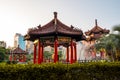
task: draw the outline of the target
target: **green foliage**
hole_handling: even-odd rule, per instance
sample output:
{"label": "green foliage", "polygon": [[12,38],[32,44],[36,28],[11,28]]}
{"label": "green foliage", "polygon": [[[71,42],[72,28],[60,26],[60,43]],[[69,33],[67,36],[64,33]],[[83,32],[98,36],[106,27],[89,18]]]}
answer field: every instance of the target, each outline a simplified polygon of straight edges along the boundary
{"label": "green foliage", "polygon": [[71,64],[63,64],[59,63],[55,64],[54,63],[46,64],[39,64],[41,65],[35,64],[11,64],[13,65],[5,64],[0,64],[0,80],[119,80],[120,78],[120,62],[114,62],[116,63],[111,62],[107,63],[109,62],[105,62],[103,63],[100,62],[96,63],[83,63],[77,64],[79,63]]}
{"label": "green foliage", "polygon": [[48,51],[44,51],[44,58],[47,59],[51,59],[52,57],[52,53]]}
{"label": "green foliage", "polygon": [[33,53],[25,55],[27,56],[27,62],[32,60],[33,58]]}
{"label": "green foliage", "polygon": [[59,60],[62,59],[63,53],[62,55],[62,51],[58,51]]}
{"label": "green foliage", "polygon": [[0,61],[7,60],[8,60],[8,55],[6,54],[10,51],[9,50],[4,48],[5,47],[0,47]]}
{"label": "green foliage", "polygon": [[[107,54],[113,62],[115,59],[116,51],[118,48],[118,46],[120,43],[119,44],[120,41],[116,35],[114,34],[110,34],[107,36],[105,36],[97,40],[98,41],[95,45],[96,49],[98,50],[102,48],[104,48],[105,49]],[[119,47],[119,49],[120,49],[120,48]]]}
{"label": "green foliage", "polygon": [[110,34],[107,36],[105,36],[97,40],[98,42],[95,46],[97,50],[101,49],[102,48],[106,49],[107,54],[111,59],[113,61],[118,60],[116,61],[120,61],[120,46],[119,48],[120,44],[120,25],[117,25],[113,27],[113,31],[117,31],[119,33],[115,34]]}
{"label": "green foliage", "polygon": [[119,25],[115,25],[113,28],[113,31],[117,31],[120,32],[120,23]]}

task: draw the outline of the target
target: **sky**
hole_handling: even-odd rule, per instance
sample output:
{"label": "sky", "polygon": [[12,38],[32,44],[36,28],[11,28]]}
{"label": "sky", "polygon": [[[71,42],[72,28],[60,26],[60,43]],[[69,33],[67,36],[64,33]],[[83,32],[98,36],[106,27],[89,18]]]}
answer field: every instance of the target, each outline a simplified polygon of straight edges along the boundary
{"label": "sky", "polygon": [[5,41],[7,44],[7,46],[12,46],[13,48],[14,41],[14,37],[15,33],[19,33],[23,35],[25,35],[27,32],[29,28],[33,28],[41,24],[41,26],[46,24],[54,18],[53,12],[57,12],[58,14],[58,19],[65,24],[69,26],[72,25],[77,28],[81,29],[83,32],[87,31],[91,29],[95,26],[95,19],[97,19],[98,23],[98,25],[102,28],[104,28],[112,30],[112,27],[116,25],[120,24],[120,0],[0,0],[0,41]]}

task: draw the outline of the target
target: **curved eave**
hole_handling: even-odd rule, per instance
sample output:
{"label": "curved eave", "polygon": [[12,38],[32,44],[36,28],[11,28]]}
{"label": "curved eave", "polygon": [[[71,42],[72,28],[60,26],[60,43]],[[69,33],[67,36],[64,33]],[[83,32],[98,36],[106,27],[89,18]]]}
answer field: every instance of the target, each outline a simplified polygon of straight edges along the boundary
{"label": "curved eave", "polygon": [[105,34],[109,34],[110,30],[103,29],[105,30],[103,31]]}
{"label": "curved eave", "polygon": [[71,34],[76,34],[80,33],[81,35],[82,31],[77,29],[73,29],[70,27],[69,27],[61,22],[57,19],[57,23],[55,26],[54,22],[54,18],[52,21],[45,25],[39,28],[40,29],[35,29],[28,32],[28,34],[40,34],[38,35],[42,34],[41,35],[53,33],[56,32],[54,33],[61,32],[59,33],[63,32],[65,34],[69,34],[73,35]]}
{"label": "curved eave", "polygon": [[55,14],[54,16],[54,20],[53,18],[50,22],[43,26],[39,26],[33,29],[30,29],[27,34],[27,35],[24,36],[25,40],[32,40],[32,41],[40,37],[47,36],[63,36],[70,37],[74,38],[78,40],[77,38],[79,38],[79,36],[81,40],[83,38],[81,37],[83,34],[82,30],[78,29],[76,29],[72,26],[70,27],[64,24],[59,20],[57,18],[57,14]]}
{"label": "curved eave", "polygon": [[28,30],[28,34],[38,34],[42,33],[43,34],[47,32],[50,33],[48,32],[53,32],[54,29],[55,31],[54,23],[54,19],[52,20],[48,23],[45,25],[41,27],[42,26],[38,26],[38,29],[37,27],[33,29],[32,28],[29,32]]}
{"label": "curved eave", "polygon": [[71,31],[63,31],[59,30],[61,31],[58,30],[58,33],[66,35],[72,35],[70,36],[77,35],[78,36],[84,34],[81,32],[77,32],[73,31],[69,32]]}
{"label": "curved eave", "polygon": [[97,34],[99,34],[101,32],[103,34],[109,34],[110,30],[97,30],[93,31],[89,31],[84,33],[88,36],[92,34],[92,33]]}
{"label": "curved eave", "polygon": [[86,36],[90,35],[91,31],[87,31],[86,33],[85,31],[85,35],[88,35]]}
{"label": "curved eave", "polygon": [[71,34],[73,35],[69,34],[66,34],[58,32],[59,33],[52,33],[48,34],[50,33],[42,35],[36,34],[31,34],[29,38],[25,39],[26,40],[34,41],[35,40],[41,37],[47,36],[45,37],[49,36],[47,37],[52,36],[61,36],[70,37],[76,40],[77,41],[84,40],[85,38],[86,37],[82,34]]}

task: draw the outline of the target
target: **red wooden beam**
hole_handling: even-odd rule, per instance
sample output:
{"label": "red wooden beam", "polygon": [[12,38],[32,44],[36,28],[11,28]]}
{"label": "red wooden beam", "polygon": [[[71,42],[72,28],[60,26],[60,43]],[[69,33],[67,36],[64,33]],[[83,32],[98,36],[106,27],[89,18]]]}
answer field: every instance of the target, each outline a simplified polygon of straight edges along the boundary
{"label": "red wooden beam", "polygon": [[66,62],[69,62],[69,46],[67,46],[66,57]]}
{"label": "red wooden beam", "polygon": [[58,45],[58,41],[59,40],[55,39],[54,46],[54,63],[58,62],[58,48],[57,50]]}
{"label": "red wooden beam", "polygon": [[36,47],[37,47],[35,43],[34,45],[34,58],[33,62],[35,65],[36,61]]}
{"label": "red wooden beam", "polygon": [[41,58],[40,60],[41,56],[41,43],[39,39],[38,44],[38,64],[42,63],[41,62]]}
{"label": "red wooden beam", "polygon": [[43,45],[41,45],[41,62],[43,62],[43,55],[44,49]]}
{"label": "red wooden beam", "polygon": [[71,40],[71,53],[70,62],[72,65],[73,61],[73,40]]}

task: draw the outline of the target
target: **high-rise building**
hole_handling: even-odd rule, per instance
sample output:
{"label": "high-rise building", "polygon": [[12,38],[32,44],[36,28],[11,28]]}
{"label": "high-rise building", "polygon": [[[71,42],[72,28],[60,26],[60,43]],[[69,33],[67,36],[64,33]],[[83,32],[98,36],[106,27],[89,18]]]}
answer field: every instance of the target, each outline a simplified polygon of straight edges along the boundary
{"label": "high-rise building", "polygon": [[24,36],[18,33],[16,33],[14,37],[14,47],[17,48],[19,44],[19,47],[23,50],[27,49],[26,48],[24,38]]}

